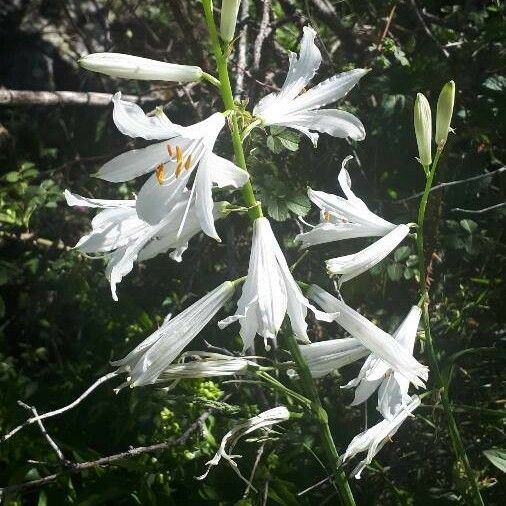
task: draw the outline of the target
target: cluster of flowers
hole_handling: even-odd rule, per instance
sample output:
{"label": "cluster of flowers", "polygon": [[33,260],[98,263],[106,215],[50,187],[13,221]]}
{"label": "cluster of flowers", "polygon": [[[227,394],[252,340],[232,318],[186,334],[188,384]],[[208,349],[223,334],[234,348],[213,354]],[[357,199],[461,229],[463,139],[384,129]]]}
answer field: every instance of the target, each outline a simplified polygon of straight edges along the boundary
{"label": "cluster of flowers", "polygon": [[[409,384],[422,388],[429,371],[412,356],[420,315],[419,307],[413,307],[394,335],[384,332],[343,302],[314,284],[304,294],[293,276],[266,217],[254,220],[251,252],[247,277],[234,281],[226,281],[172,319],[168,317],[157,330],[122,359],[113,363],[119,373],[126,373],[126,384],[133,387],[183,378],[243,374],[252,364],[247,358],[200,352],[180,353],[233,296],[239,285],[243,284],[236,313],[218,322],[220,328],[238,321],[245,351],[251,347],[257,334],[266,342],[275,340],[286,315],[313,376],[318,378],[367,356],[358,377],[343,388],[355,388],[354,405],[363,403],[378,389],[378,408],[384,419],[353,439],[343,457],[345,461],[360,452],[368,452],[353,474],[357,477],[392,434],[420,403],[419,397],[408,395]],[[122,154],[105,164],[96,176],[111,182],[122,182],[151,173],[134,200],[91,199],[65,192],[68,204],[102,209],[92,221],[92,231],[75,246],[85,253],[109,254],[106,274],[110,282],[113,298],[117,300],[116,286],[132,270],[134,261],[143,261],[170,250],[171,259],[180,261],[190,239],[200,231],[219,242],[215,221],[226,216],[230,210],[228,202],[213,202],[212,187],[242,187],[248,180],[247,172],[213,152],[215,142],[225,123],[226,116],[218,111],[200,123],[186,127],[175,124],[160,109],[148,116],[136,105],[121,99],[119,92],[113,98],[115,124],[124,135],[157,141],[147,147]],[[299,55],[291,53],[287,76],[281,89],[264,97],[253,109],[253,117],[265,126],[278,125],[296,129],[309,137],[316,147],[319,132],[360,141],[366,136],[362,123],[352,114],[325,106],[345,96],[368,70],[356,69],[336,75],[305,91],[321,64],[321,54],[314,41],[315,31],[305,27]],[[339,276],[340,284],[368,270],[392,251],[408,234],[410,225],[395,225],[377,216],[352,192],[350,178],[345,166],[350,157],[343,162],[338,181],[346,198],[309,189],[309,198],[321,209],[321,223],[296,238],[304,248],[343,239],[375,236],[381,238],[358,253],[328,260],[326,264],[330,276]],[[206,75],[200,68],[153,61],[126,55],[104,53],[87,56],[80,62],[83,67],[117,77],[192,82]],[[236,427],[226,435],[218,452],[208,465],[216,465],[222,456],[232,463],[232,457],[225,451],[243,435],[288,419],[289,411],[281,406],[261,414]],[[319,320],[338,323],[351,337],[313,343],[308,339],[306,317],[309,308]],[[230,27],[222,24],[222,32],[230,33]]]}

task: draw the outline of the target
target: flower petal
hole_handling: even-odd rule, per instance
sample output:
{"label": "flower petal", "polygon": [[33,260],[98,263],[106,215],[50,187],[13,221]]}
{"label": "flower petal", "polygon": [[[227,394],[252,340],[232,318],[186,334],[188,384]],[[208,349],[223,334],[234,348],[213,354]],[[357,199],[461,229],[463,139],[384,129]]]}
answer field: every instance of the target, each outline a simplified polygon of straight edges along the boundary
{"label": "flower petal", "polygon": [[365,69],[356,69],[338,74],[322,82],[296,98],[290,105],[286,113],[290,114],[314,109],[318,109],[336,101],[347,95],[348,93],[369,70]]}
{"label": "flower petal", "polygon": [[399,225],[386,235],[372,244],[357,253],[327,260],[326,264],[329,274],[334,275],[342,275],[339,280],[339,285],[353,278],[370,269],[390,254],[409,232],[409,227],[406,225]]}
{"label": "flower petal", "polygon": [[146,115],[142,109],[135,103],[121,100],[121,92],[117,92],[112,99],[114,106],[113,115],[113,119],[118,130],[123,134],[132,137],[140,137],[149,140],[156,140],[169,139],[175,136],[182,134],[184,128],[170,121],[161,109],[157,109],[153,116]]}
{"label": "flower petal", "polygon": [[64,194],[66,201],[69,206],[91,207],[94,208],[113,208],[115,209],[119,207],[134,207],[137,202],[133,199],[128,200],[110,199],[96,199],[84,197],[70,192],[67,188],[64,192]]}
{"label": "flower petal", "polygon": [[249,175],[247,172],[228,160],[212,153],[209,154],[209,164],[212,168],[211,173],[212,181],[220,188],[231,186],[235,188],[240,188],[248,181]]}
{"label": "flower petal", "polygon": [[221,243],[221,241],[216,230],[214,222],[213,211],[212,187],[210,159],[206,153],[200,162],[196,174],[194,183],[195,193],[196,213],[202,229],[205,234]]}
{"label": "flower petal", "polygon": [[168,162],[170,158],[167,149],[166,142],[160,142],[141,149],[136,149],[120,154],[102,166],[95,176],[101,179],[112,182],[121,182],[130,180],[154,170],[159,165]]}

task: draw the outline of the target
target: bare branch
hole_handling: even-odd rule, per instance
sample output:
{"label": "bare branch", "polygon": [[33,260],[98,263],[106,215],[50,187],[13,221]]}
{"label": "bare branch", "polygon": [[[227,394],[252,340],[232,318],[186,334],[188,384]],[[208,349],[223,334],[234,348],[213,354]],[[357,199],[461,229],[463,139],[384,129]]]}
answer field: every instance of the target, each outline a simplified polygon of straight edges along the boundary
{"label": "bare branch", "polygon": [[56,410],[32,417],[2,437],[0,439],[0,443],[1,443],[9,439],[19,431],[25,427],[39,421],[40,420],[56,416],[69,410],[76,406],[101,384],[118,375],[116,370],[101,377],[97,380],[82,394],[73,402],[63,407]]}
{"label": "bare branch", "polygon": [[262,52],[262,48],[265,40],[268,36],[272,30],[269,25],[272,0],[264,0],[263,3],[262,19],[261,20],[259,30],[254,45],[254,56],[253,67],[256,71],[259,69]]}
{"label": "bare branch", "polygon": [[[441,183],[432,187],[431,192],[442,189],[452,186],[466,183],[494,176],[503,172],[506,171],[506,167],[502,167],[493,171],[481,174],[464,179]],[[389,203],[398,204],[406,202],[417,198],[421,196],[424,192],[420,192],[405,198],[399,199]]]}
{"label": "bare branch", "polygon": [[240,30],[237,66],[237,71],[235,93],[235,98],[240,99],[244,90],[244,75],[247,64],[247,52],[248,30],[248,24],[244,21],[247,19],[249,11],[249,0],[243,0],[241,4],[240,19],[242,26]]}
{"label": "bare branch", "polygon": [[[61,450],[56,443],[51,437],[48,433],[40,419],[36,420],[40,428],[43,435],[55,452],[62,463],[66,463],[66,460]],[[39,416],[37,411],[35,407],[28,405],[21,401],[18,401],[18,404],[28,410],[31,411],[36,418]]]}
{"label": "bare branch", "polygon": [[[109,105],[111,101],[112,95],[108,93],[90,92],[62,91],[42,91],[22,90],[0,89],[0,105],[13,106],[39,105],[44,106],[64,105],[104,107]],[[156,93],[143,96],[131,95],[123,95],[122,99],[141,104],[150,103],[161,100],[163,97],[160,93]]]}
{"label": "bare branch", "polygon": [[480,214],[506,206],[506,202],[502,202],[482,209],[476,210],[471,210],[459,208],[454,208],[450,210],[453,212],[458,212],[470,214]]}
{"label": "bare branch", "polygon": [[162,451],[167,449],[184,445],[194,432],[200,429],[212,412],[212,409],[205,412],[194,422],[189,427],[182,435],[177,438],[172,438],[162,443],[132,448],[126,451],[91,461],[76,463],[66,462],[67,468],[58,472],[40,479],[34,480],[21,484],[0,488],[0,499],[4,498],[14,493],[24,492],[44,485],[52,482],[62,475],[70,473],[74,474],[95,468],[108,466],[120,460],[145,454]]}

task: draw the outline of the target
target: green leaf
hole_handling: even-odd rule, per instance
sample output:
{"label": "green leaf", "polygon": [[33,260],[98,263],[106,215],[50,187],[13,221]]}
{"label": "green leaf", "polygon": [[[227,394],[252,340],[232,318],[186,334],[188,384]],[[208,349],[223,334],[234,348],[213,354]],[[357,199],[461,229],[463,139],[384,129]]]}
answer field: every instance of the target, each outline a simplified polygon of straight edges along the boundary
{"label": "green leaf", "polygon": [[267,209],[269,214],[274,220],[279,221],[284,221],[289,218],[289,212],[286,204],[284,201],[277,199],[273,198],[269,200]]}
{"label": "green leaf", "polygon": [[391,280],[394,281],[399,281],[403,275],[404,271],[404,267],[401,264],[397,263],[393,263],[389,265],[388,264],[387,271],[388,275]]}
{"label": "green leaf", "polygon": [[400,262],[408,258],[409,254],[410,254],[411,248],[408,246],[403,246],[398,248],[397,248],[394,253],[394,258],[396,262]]}
{"label": "green leaf", "polygon": [[478,228],[478,224],[472,220],[470,219],[462,219],[460,222],[461,227],[465,230],[470,234],[473,234],[476,230]]}
{"label": "green leaf", "polygon": [[304,195],[296,195],[287,200],[286,205],[290,211],[297,215],[303,217],[307,215],[311,209],[311,203],[308,197]]}
{"label": "green leaf", "polygon": [[484,450],[483,453],[491,463],[495,465],[497,468],[503,472],[506,472],[506,449],[498,448],[492,448],[494,449]]}
{"label": "green leaf", "polygon": [[12,172],[8,172],[5,176],[5,180],[10,183],[14,183],[18,181],[19,179],[19,173],[15,171],[10,171]]}

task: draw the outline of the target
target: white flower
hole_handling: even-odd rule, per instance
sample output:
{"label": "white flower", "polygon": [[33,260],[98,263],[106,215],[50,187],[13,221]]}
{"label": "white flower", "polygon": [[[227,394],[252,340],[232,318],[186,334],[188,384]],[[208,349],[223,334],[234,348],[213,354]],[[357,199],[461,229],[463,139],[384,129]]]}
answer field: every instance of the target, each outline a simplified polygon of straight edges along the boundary
{"label": "white flower", "polygon": [[296,240],[301,241],[304,248],[319,244],[359,237],[382,236],[394,229],[395,225],[379,217],[368,209],[367,205],[351,191],[351,179],[345,167],[348,161],[352,159],[350,155],[343,160],[341,169],[338,177],[338,181],[346,198],[320,191],[308,190],[308,195],[312,202],[320,208],[321,212],[320,216],[321,222],[310,231],[297,235]]}
{"label": "white flower", "polygon": [[343,457],[343,463],[359,453],[367,452],[366,458],[360,462],[351,474],[358,480],[364,468],[371,463],[373,459],[397,431],[402,424],[420,404],[420,400],[418,396],[413,396],[407,405],[399,410],[391,420],[384,420],[366,430],[353,438],[346,451]]}
{"label": "white flower", "polygon": [[309,343],[306,320],[307,308],[311,309],[320,320],[331,321],[333,315],[328,315],[314,308],[303,295],[289,269],[284,256],[273,233],[268,219],[262,217],[254,220],[252,246],[247,278],[242,289],[242,294],[237,304],[237,313],[219,322],[220,329],[235,321],[239,321],[241,326],[240,334],[244,344],[244,349],[251,347],[257,333],[266,339],[275,339],[286,314],[289,316],[293,333],[302,342]]}
{"label": "white flower", "polygon": [[197,351],[183,353],[177,363],[170,364],[167,368],[164,369],[159,378],[159,381],[174,380],[185,378],[201,378],[219,376],[227,376],[244,373],[249,366],[258,367],[255,363],[243,357],[232,356],[216,353]]}
{"label": "white flower", "polygon": [[[171,212],[155,225],[151,225],[138,218],[134,200],[112,200],[90,199],[73,194],[66,189],[64,194],[68,205],[88,207],[103,208],[92,220],[92,231],[81,238],[75,247],[85,253],[110,253],[106,271],[107,278],[110,282],[113,299],[117,301],[116,286],[123,277],[131,271],[136,260],[143,261],[152,258],[171,249],[170,257],[176,261],[181,261],[181,256],[188,246],[188,241],[201,230],[194,203],[189,207],[183,229],[178,233],[183,215],[186,211],[189,198],[189,192],[181,193]],[[213,211],[213,218],[218,219],[226,215],[226,202],[219,202],[214,204]]]}
{"label": "white flower", "polygon": [[124,371],[129,374],[127,381],[132,387],[155,383],[160,376],[176,358],[181,352],[216,314],[219,310],[234,295],[234,282],[226,281],[172,319],[166,319],[159,329],[142,342],[123,359],[113,362],[112,365],[118,367],[120,372]]}
{"label": "white flower", "polygon": [[[121,100],[121,93],[116,93],[113,98],[114,107],[113,118],[117,127],[122,133],[131,137],[141,137],[148,140],[164,140],[142,149],[131,150],[116,157],[102,166],[96,176],[107,181],[116,182],[127,181],[147,173],[154,172],[140,190],[137,200],[137,211],[140,218],[152,224],[156,224],[170,212],[194,171],[195,177],[187,204],[188,208],[194,203],[197,215],[203,231],[209,236],[219,240],[214,224],[212,192],[213,183],[221,188],[227,186],[239,187],[244,185],[248,179],[248,173],[231,162],[212,153],[217,136],[225,124],[225,117],[220,113],[216,113],[204,120],[189,127],[183,127],[171,122],[160,109],[154,116],[147,116],[136,104]],[[188,214],[185,211],[180,226],[180,231]]]}
{"label": "white flower", "polygon": [[113,77],[142,80],[153,80],[183,82],[199,81],[203,76],[203,72],[200,67],[168,63],[126,54],[103,52],[105,53],[94,53],[81,58],[78,62],[80,66],[88,70],[108,75]]}
{"label": "white flower", "polygon": [[[404,406],[409,399],[408,391],[410,382],[400,373],[391,369],[390,365],[372,353],[364,363],[357,378],[351,381],[342,388],[349,388],[356,387],[354,400],[351,405],[357,405],[366,401],[378,388],[378,409],[384,418],[392,419],[400,406]],[[412,356],[418,327],[421,315],[421,309],[417,306],[413,306],[406,317],[392,337]]]}
{"label": "white flower", "polygon": [[415,100],[414,111],[414,125],[418,149],[420,162],[424,167],[430,165],[432,161],[431,147],[432,141],[432,120],[431,109],[428,101],[422,93],[418,93]]}
{"label": "white flower", "polygon": [[241,0],[222,0],[221,10],[220,25],[220,33],[221,37],[224,41],[229,42],[233,40],[237,21],[237,18]]}
{"label": "white flower", "polygon": [[409,226],[402,224],[397,226],[386,235],[369,246],[356,253],[335,258],[326,261],[326,267],[329,274],[333,276],[338,275],[342,275],[339,279],[339,285],[347,281],[352,279],[370,269],[390,254],[407,235],[409,232]]}
{"label": "white flower", "polygon": [[334,320],[352,336],[358,340],[373,353],[385,361],[394,370],[400,373],[417,387],[423,387],[428,375],[428,368],[419,363],[409,352],[390,335],[382,330],[343,302],[316,285],[311,285],[307,292],[307,296],[314,301],[325,311],[334,315]]}
{"label": "white flower", "polygon": [[[310,370],[311,374],[314,378],[320,378],[331,372],[335,371],[364,357],[370,353],[368,349],[362,345],[360,341],[354,338],[343,338],[302,345],[300,346],[300,350]],[[292,370],[288,371],[289,376],[297,377],[297,373]]]}
{"label": "white flower", "polygon": [[316,146],[318,138],[317,132],[327,133],[331,136],[356,140],[363,140],[365,136],[365,129],[360,120],[350,113],[335,109],[321,109],[321,108],[346,96],[349,92],[368,71],[364,69],[357,69],[341,73],[325,80],[308,91],[303,91],[315,74],[321,63],[321,54],[314,42],[316,33],[311,27],[304,27],[299,57],[294,53],[290,53],[288,73],[281,90],[270,94],[261,99],[254,109],[253,114],[261,119],[264,125],[278,125],[293,128],[307,135]]}
{"label": "white flower", "polygon": [[217,452],[213,458],[206,463],[209,469],[201,476],[197,478],[201,480],[206,478],[212,466],[218,465],[222,457],[230,464],[232,468],[241,479],[247,483],[249,482],[242,476],[234,459],[240,457],[240,455],[230,455],[239,440],[243,437],[257,430],[262,429],[264,430],[271,426],[288,420],[290,416],[288,409],[282,405],[268,410],[237,425],[228,432],[223,438]]}

